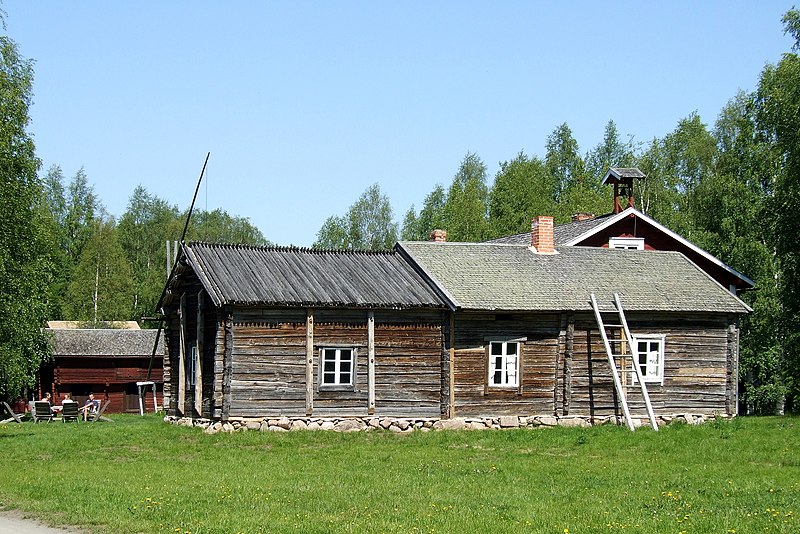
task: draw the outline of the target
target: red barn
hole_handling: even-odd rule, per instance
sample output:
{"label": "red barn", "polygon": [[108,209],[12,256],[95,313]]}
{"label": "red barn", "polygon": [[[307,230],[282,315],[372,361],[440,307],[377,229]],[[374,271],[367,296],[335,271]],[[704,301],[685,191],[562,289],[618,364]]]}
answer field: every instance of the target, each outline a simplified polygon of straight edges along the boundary
{"label": "red barn", "polygon": [[[140,409],[137,382],[146,381],[157,330],[141,330],[136,322],[115,323],[115,328],[101,329],[91,329],[79,328],[80,322],[52,321],[47,326],[53,337],[54,359],[44,365],[40,374],[41,395],[48,390],[52,393],[55,404],[60,404],[67,392],[77,401],[82,404],[91,392],[103,402],[110,401],[107,412],[136,412]],[[159,343],[150,374],[150,380],[156,383],[159,406],[163,401],[163,346]],[[148,400],[148,407],[152,408],[152,396]]]}

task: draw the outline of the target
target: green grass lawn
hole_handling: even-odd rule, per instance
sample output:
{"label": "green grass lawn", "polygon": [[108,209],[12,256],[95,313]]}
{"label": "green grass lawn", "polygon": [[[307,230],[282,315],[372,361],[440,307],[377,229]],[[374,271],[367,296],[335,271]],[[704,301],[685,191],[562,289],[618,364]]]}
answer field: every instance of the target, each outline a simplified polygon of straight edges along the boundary
{"label": "green grass lawn", "polygon": [[532,532],[573,533],[626,530],[636,532],[800,532],[800,418],[741,418],[698,426],[674,425],[658,433],[643,428],[633,434],[622,427],[413,433],[406,435],[383,432],[342,434],[331,432],[204,434],[198,429],[166,425],[160,417],[114,416],[116,423],[0,425],[0,507],[20,509],[51,522],[83,526],[92,532],[136,533],[379,532]]}

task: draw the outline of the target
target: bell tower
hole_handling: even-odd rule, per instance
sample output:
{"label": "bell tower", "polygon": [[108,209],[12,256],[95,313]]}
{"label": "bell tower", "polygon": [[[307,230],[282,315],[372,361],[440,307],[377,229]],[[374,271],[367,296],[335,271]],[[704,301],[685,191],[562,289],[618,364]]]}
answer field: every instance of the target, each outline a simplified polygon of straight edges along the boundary
{"label": "bell tower", "polygon": [[[611,167],[605,175],[601,183],[604,184],[613,184],[614,190],[613,213],[619,213],[627,208],[634,207],[634,200],[633,179],[644,179],[647,177],[636,167],[631,168]],[[627,197],[627,203],[626,208],[623,208],[619,197],[623,198]]]}

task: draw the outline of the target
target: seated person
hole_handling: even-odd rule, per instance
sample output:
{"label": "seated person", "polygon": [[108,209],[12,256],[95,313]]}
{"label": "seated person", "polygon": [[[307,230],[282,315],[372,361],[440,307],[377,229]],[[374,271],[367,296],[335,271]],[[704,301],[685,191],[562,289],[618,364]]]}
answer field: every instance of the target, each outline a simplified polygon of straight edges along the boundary
{"label": "seated person", "polygon": [[71,394],[69,393],[65,393],[64,400],[63,398],[62,405],[66,403],[75,403],[75,401],[71,398]]}
{"label": "seated person", "polygon": [[52,401],[52,396],[50,392],[46,392],[41,398],[41,402],[47,402],[50,406],[50,413],[53,414],[57,413],[58,410],[53,408]]}
{"label": "seated person", "polygon": [[88,398],[82,409],[84,417],[84,420],[87,420],[89,414],[95,414],[99,409],[100,401],[95,399],[93,393],[90,393]]}

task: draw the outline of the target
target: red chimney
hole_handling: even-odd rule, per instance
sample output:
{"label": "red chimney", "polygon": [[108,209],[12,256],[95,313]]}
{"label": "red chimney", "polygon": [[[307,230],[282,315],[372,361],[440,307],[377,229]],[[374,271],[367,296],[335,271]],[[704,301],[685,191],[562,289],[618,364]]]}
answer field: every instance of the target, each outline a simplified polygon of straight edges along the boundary
{"label": "red chimney", "polygon": [[538,216],[532,219],[532,246],[537,253],[546,254],[555,254],[553,228],[553,216]]}
{"label": "red chimney", "polygon": [[578,222],[588,220],[595,218],[595,214],[591,213],[583,212],[579,212],[572,215],[572,222]]}
{"label": "red chimney", "polygon": [[429,236],[429,241],[436,242],[446,242],[447,232],[444,230],[438,229],[434,229]]}

